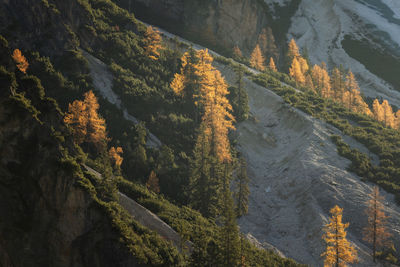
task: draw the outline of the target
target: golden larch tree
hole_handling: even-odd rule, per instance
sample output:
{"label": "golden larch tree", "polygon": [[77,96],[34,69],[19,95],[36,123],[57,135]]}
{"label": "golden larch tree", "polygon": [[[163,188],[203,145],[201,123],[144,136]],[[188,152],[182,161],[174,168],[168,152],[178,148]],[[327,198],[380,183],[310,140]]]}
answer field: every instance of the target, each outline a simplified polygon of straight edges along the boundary
{"label": "golden larch tree", "polygon": [[162,49],[162,38],[159,31],[151,26],[148,26],[145,33],[145,37],[144,42],[145,40],[145,54],[150,58],[154,60],[158,60],[160,54],[159,50]]}
{"label": "golden larch tree", "polygon": [[75,100],[74,102],[69,104],[68,111],[64,117],[64,121],[66,124],[71,126],[73,133],[74,140],[76,144],[80,144],[84,142],[87,134],[87,124],[88,118],[86,112],[86,107],[83,101]]}
{"label": "golden larch tree", "polygon": [[146,187],[150,190],[158,194],[160,191],[159,183],[159,179],[157,177],[155,172],[153,171],[151,171],[151,172],[148,179],[146,183]]}
{"label": "golden larch tree", "polygon": [[111,160],[118,169],[121,165],[123,161],[122,155],[123,153],[123,149],[120,147],[111,147],[109,151],[109,156]]}
{"label": "golden larch tree", "polygon": [[384,121],[384,111],[378,99],[375,99],[373,102],[372,106],[373,112],[373,117],[378,121]]}
{"label": "golden larch tree", "polygon": [[294,58],[296,58],[300,57],[300,54],[299,49],[294,39],[291,39],[290,43],[289,41],[287,56],[289,60],[289,62],[292,62]]}
{"label": "golden larch tree", "polygon": [[379,188],[375,185],[373,191],[369,195],[369,199],[367,202],[367,208],[364,210],[368,217],[368,221],[367,225],[363,230],[363,239],[367,242],[372,245],[372,253],[373,261],[376,262],[376,253],[378,248],[388,247],[393,244],[388,240],[392,235],[387,231],[386,227],[388,216],[385,215],[384,210],[383,202],[384,198],[379,193]]}
{"label": "golden larch tree", "polygon": [[28,69],[29,64],[25,57],[23,56],[21,51],[19,49],[15,49],[13,52],[12,57],[15,62],[17,66],[17,67],[21,72],[26,73],[27,67]]}
{"label": "golden larch tree", "polygon": [[383,122],[384,122],[386,126],[394,128],[395,126],[395,115],[393,112],[392,108],[388,102],[387,100],[383,100],[381,106],[383,110],[384,118]]}
{"label": "golden larch tree", "polygon": [[75,100],[72,104],[69,104],[69,109],[64,118],[64,122],[68,125],[72,126],[73,131],[74,139],[77,144],[80,144],[84,142],[90,143],[94,145],[98,151],[102,150],[108,140],[106,130],[105,120],[99,116],[98,112],[99,106],[97,99],[93,92],[90,91],[84,94],[84,101]]}
{"label": "golden larch tree", "polygon": [[253,51],[251,55],[250,62],[251,67],[261,71],[265,70],[265,66],[264,64],[265,60],[263,56],[260,48],[258,44],[257,44]]}
{"label": "golden larch tree", "polygon": [[343,100],[343,96],[345,88],[343,79],[341,71],[337,68],[335,67],[332,71],[331,84],[333,96],[334,99],[340,102],[344,101]]}
{"label": "golden larch tree", "polygon": [[398,110],[395,115],[395,129],[399,129],[400,127],[400,110]]}
{"label": "golden larch tree", "polygon": [[87,132],[86,141],[89,143],[93,143],[99,151],[103,148],[108,138],[107,138],[105,121],[98,113],[99,105],[96,97],[91,89],[90,91],[84,94],[84,104],[86,108],[87,124]]}
{"label": "golden larch tree", "polygon": [[290,68],[289,71],[290,76],[293,77],[296,82],[296,83],[301,85],[305,84],[305,78],[298,60],[296,59],[298,58],[294,58],[293,60]]}
{"label": "golden larch tree", "polygon": [[235,59],[241,59],[243,56],[242,52],[238,46],[236,44],[233,49],[233,55]]}
{"label": "golden larch tree", "polygon": [[298,61],[300,65],[301,73],[302,71],[303,75],[306,75],[306,73],[309,69],[309,66],[307,60],[306,61],[303,57],[299,56],[301,57],[298,57]]}
{"label": "golden larch tree", "polygon": [[273,58],[271,57],[270,56],[269,66],[268,66],[271,71],[277,72],[277,69]]}
{"label": "golden larch tree", "polygon": [[321,71],[322,79],[321,96],[325,98],[329,98],[333,96],[332,92],[331,87],[330,77],[326,69],[322,68],[322,73]]}
{"label": "golden larch tree", "polygon": [[324,266],[328,267],[333,266],[339,267],[343,266],[347,266],[347,263],[354,263],[357,259],[357,252],[355,249],[346,238],[347,234],[345,230],[349,225],[349,223],[342,223],[342,215],[343,209],[336,205],[336,206],[329,211],[333,215],[329,219],[329,223],[325,225],[323,238],[326,244],[326,251],[320,255],[325,258],[324,261]]}

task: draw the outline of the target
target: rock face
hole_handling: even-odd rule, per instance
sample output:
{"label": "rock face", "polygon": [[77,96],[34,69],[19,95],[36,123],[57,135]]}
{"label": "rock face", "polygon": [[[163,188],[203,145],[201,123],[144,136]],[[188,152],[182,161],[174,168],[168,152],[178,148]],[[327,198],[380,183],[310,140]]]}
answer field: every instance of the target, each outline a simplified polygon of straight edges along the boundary
{"label": "rock face", "polygon": [[[115,266],[137,266],[136,260],[119,241],[117,233],[112,228],[111,221],[97,203],[88,189],[82,184],[80,167],[76,162],[78,153],[62,122],[62,116],[52,100],[46,98],[38,80],[34,77],[20,76],[17,72],[18,88],[13,76],[2,67],[0,71],[0,216],[0,266],[9,267],[38,266]],[[10,51],[0,49],[1,54],[10,54]],[[25,97],[17,95],[23,90]]]}
{"label": "rock face", "polygon": [[[213,1],[215,0],[199,1],[167,0],[134,0],[132,6],[132,10],[138,18],[142,18],[144,21],[158,25],[198,43],[204,44],[211,48],[215,48],[230,53],[234,45],[238,45],[242,49],[245,54],[249,54],[255,45],[259,34],[263,28],[269,25],[270,21],[264,5],[260,4],[260,1],[253,0],[249,1],[235,0]],[[123,2],[125,7],[129,6],[128,1]]]}

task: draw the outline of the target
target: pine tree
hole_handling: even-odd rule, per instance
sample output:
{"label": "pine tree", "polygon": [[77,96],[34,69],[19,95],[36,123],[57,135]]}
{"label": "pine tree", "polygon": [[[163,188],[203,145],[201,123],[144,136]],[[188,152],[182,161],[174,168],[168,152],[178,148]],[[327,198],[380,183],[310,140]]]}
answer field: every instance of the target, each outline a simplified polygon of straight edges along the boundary
{"label": "pine tree", "polygon": [[15,49],[13,52],[12,57],[15,62],[17,66],[17,67],[21,72],[26,73],[27,67],[28,69],[29,64],[25,57],[23,56],[21,51],[19,49]]}
{"label": "pine tree", "polygon": [[159,179],[157,177],[155,172],[153,171],[151,171],[151,172],[148,179],[146,183],[146,187],[150,190],[158,194],[160,191],[159,183]]}
{"label": "pine tree", "polygon": [[226,162],[224,173],[224,187],[222,213],[222,226],[220,229],[220,244],[222,255],[222,266],[238,266],[240,261],[239,254],[240,256],[240,249],[239,230],[236,222],[236,218],[233,205],[233,201],[231,193],[229,189],[229,175],[229,166]]}
{"label": "pine tree", "polygon": [[327,245],[326,250],[321,256],[325,257],[324,266],[348,266],[345,264],[355,262],[357,259],[357,252],[353,246],[347,241],[346,236],[347,234],[345,230],[350,224],[342,224],[342,209],[336,205],[336,206],[329,211],[332,215],[329,223],[325,225],[323,238]]}
{"label": "pine tree", "polygon": [[123,151],[121,147],[111,147],[109,151],[109,156],[112,161],[117,168],[120,168],[121,164],[122,166],[123,159],[121,155],[122,155]]}
{"label": "pine tree", "polygon": [[315,92],[315,88],[312,78],[310,74],[307,74],[305,80],[305,86],[311,90]]}
{"label": "pine tree", "polygon": [[265,60],[260,49],[259,45],[257,44],[253,51],[251,55],[250,62],[251,67],[261,71],[265,70],[264,60],[265,62]]}
{"label": "pine tree", "polygon": [[301,69],[301,67],[297,59],[295,58],[294,58],[291,66],[289,70],[289,73],[291,77],[293,77],[297,84],[301,85],[305,84],[305,78]]}
{"label": "pine tree", "polygon": [[244,71],[245,71],[244,67],[240,65],[240,66],[234,69],[236,74],[236,84],[235,82],[236,87],[231,87],[230,89],[229,98],[232,104],[234,112],[235,119],[239,122],[245,120],[248,118],[249,107],[248,102],[248,96],[245,90],[245,89],[243,81]]}
{"label": "pine tree", "polygon": [[274,72],[277,72],[277,69],[274,61],[272,57],[270,57],[269,65],[269,69]]}
{"label": "pine tree", "polygon": [[236,181],[236,190],[235,194],[236,206],[236,213],[238,217],[240,217],[248,213],[248,197],[250,192],[248,187],[249,179],[247,175],[247,169],[245,160],[241,157],[239,164],[239,173],[237,174]]}
{"label": "pine tree", "polygon": [[161,46],[162,38],[159,31],[151,26],[148,26],[145,33],[145,54],[150,58],[154,60],[158,60],[160,54],[159,50],[162,49],[162,44]]}
{"label": "pine tree", "polygon": [[364,236],[363,239],[372,245],[373,249],[372,253],[373,261],[376,262],[376,253],[377,249],[390,246],[392,244],[388,240],[389,237],[391,237],[391,234],[387,232],[386,225],[388,216],[385,215],[384,211],[383,202],[384,198],[379,194],[379,189],[376,185],[369,196],[370,199],[367,202],[367,207],[365,211],[368,217],[368,223],[363,232]]}

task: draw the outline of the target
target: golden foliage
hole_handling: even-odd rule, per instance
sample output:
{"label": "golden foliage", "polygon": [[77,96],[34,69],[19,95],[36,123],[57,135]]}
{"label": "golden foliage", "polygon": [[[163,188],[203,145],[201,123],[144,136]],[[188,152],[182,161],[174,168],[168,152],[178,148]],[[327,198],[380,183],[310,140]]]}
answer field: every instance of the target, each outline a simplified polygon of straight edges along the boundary
{"label": "golden foliage", "polygon": [[162,38],[159,31],[151,26],[148,26],[145,33],[145,54],[150,58],[154,60],[158,60],[160,54],[159,50],[162,49],[162,44],[161,46]]}
{"label": "golden foliage", "polygon": [[269,69],[272,71],[277,72],[277,69],[274,61],[272,57],[270,57],[269,65]]}
{"label": "golden foliage", "polygon": [[257,44],[253,51],[251,55],[250,62],[251,67],[261,71],[265,70],[264,60],[265,62],[265,60],[261,52],[261,50],[258,44]]}
{"label": "golden foliage", "polygon": [[291,62],[294,58],[296,58],[300,57],[300,55],[299,49],[294,39],[291,39],[288,46],[288,51],[287,56]]}
{"label": "golden foliage", "polygon": [[[230,147],[228,136],[229,129],[234,129],[233,123],[235,119],[232,114],[232,108],[226,96],[229,95],[228,86],[220,72],[212,66],[213,59],[207,49],[196,51],[196,64],[188,63],[189,54],[187,52],[182,58],[182,63],[181,74],[175,74],[174,80],[171,83],[171,87],[177,95],[181,95],[185,94],[184,90],[187,83],[198,84],[198,90],[192,95],[196,100],[195,102],[203,111],[201,128],[204,133],[203,134],[210,144],[213,154],[222,162],[231,160]],[[186,76],[185,67],[191,67],[194,71],[187,74]]]}
{"label": "golden foliage", "polygon": [[159,180],[157,177],[155,172],[153,171],[151,171],[151,172],[148,179],[146,183],[146,187],[150,190],[156,193],[160,193]]}
{"label": "golden foliage", "polygon": [[68,109],[68,114],[67,112],[64,118],[64,122],[72,127],[74,140],[78,144],[84,143],[87,132],[87,123],[88,119],[86,115],[86,107],[83,101],[76,100],[71,104],[70,102]]}
{"label": "golden foliage", "polygon": [[357,259],[357,252],[353,246],[349,242],[346,238],[347,234],[345,230],[349,225],[348,223],[342,223],[342,209],[337,205],[329,211],[333,216],[329,219],[329,223],[325,225],[323,238],[326,243],[326,251],[320,255],[325,257],[324,262],[324,266],[347,266],[347,263],[354,263]]}
{"label": "golden foliage", "polygon": [[388,247],[393,244],[388,240],[392,235],[387,231],[386,226],[388,216],[385,215],[384,211],[383,202],[384,198],[379,194],[379,188],[375,185],[373,191],[369,195],[369,199],[367,202],[367,207],[365,211],[368,217],[368,222],[367,226],[363,230],[363,239],[367,242],[373,246],[373,255],[374,262],[376,255],[376,250],[379,248]]}
{"label": "golden foliage", "polygon": [[72,104],[69,104],[69,109],[64,118],[64,122],[72,127],[75,141],[78,144],[85,142],[94,144],[96,148],[100,151],[104,146],[107,141],[106,128],[104,119],[100,117],[98,113],[99,105],[96,97],[92,91],[90,91],[84,94],[84,101],[75,100]]}
{"label": "golden foliage", "polygon": [[123,151],[121,147],[116,147],[118,148],[112,147],[111,148],[109,151],[109,156],[110,158],[113,162],[116,167],[120,167],[123,161],[122,155]]}
{"label": "golden foliage", "polygon": [[292,76],[296,82],[297,84],[304,85],[305,83],[305,78],[303,72],[302,72],[300,64],[297,58],[293,58],[293,60],[290,68],[289,71],[290,76]]}
{"label": "golden foliage", "polygon": [[242,58],[243,56],[243,55],[240,49],[236,44],[233,49],[233,56],[238,59]]}
{"label": "golden foliage", "polygon": [[12,57],[15,62],[17,66],[17,67],[21,72],[26,73],[27,67],[28,69],[29,64],[26,59],[22,54],[22,53],[19,49],[15,49],[13,52]]}

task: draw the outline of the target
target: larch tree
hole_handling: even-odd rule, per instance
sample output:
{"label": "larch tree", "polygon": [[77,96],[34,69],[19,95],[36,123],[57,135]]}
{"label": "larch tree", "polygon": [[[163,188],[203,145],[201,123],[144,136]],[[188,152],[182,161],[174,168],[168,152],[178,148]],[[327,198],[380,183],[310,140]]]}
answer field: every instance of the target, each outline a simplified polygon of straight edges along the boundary
{"label": "larch tree", "polygon": [[233,55],[234,59],[239,60],[243,58],[243,56],[242,52],[238,46],[236,44],[233,49]]}
{"label": "larch tree", "polygon": [[383,110],[384,118],[383,122],[384,122],[386,126],[394,128],[395,126],[395,115],[393,112],[392,108],[388,102],[387,100],[383,100],[381,106]]}
{"label": "larch tree", "polygon": [[395,127],[393,128],[398,129],[400,128],[400,110],[398,110],[395,114]]}
{"label": "larch tree", "polygon": [[373,102],[372,106],[373,112],[373,117],[378,121],[384,121],[384,111],[378,99],[375,99]]}
{"label": "larch tree", "polygon": [[212,57],[208,54],[208,50],[201,50],[197,52],[198,63],[194,65],[195,73],[198,78],[199,89],[197,105],[200,105],[203,113],[197,141],[195,146],[194,155],[190,185],[191,189],[191,196],[195,207],[201,211],[206,217],[215,216],[218,211],[222,181],[222,167],[224,163],[230,163],[232,159],[230,151],[230,145],[228,137],[229,130],[234,129],[233,122],[236,120],[232,114],[232,108],[226,96],[229,94],[228,87],[220,72],[212,66]]}
{"label": "larch tree", "polygon": [[292,64],[293,60],[293,59],[297,58],[296,59],[300,57],[300,54],[299,49],[294,39],[291,39],[291,40],[288,45],[288,51],[286,55],[285,61],[287,68]]}
{"label": "larch tree", "polygon": [[296,59],[298,58],[294,58],[290,68],[289,71],[290,76],[293,77],[297,84],[301,85],[305,84],[305,78],[298,60]]}
{"label": "larch tree", "polygon": [[388,216],[385,215],[384,211],[383,202],[384,198],[379,194],[379,188],[375,185],[373,191],[369,195],[369,199],[367,202],[367,207],[365,211],[368,217],[368,221],[367,225],[363,230],[363,239],[372,245],[372,253],[373,261],[376,262],[376,253],[378,248],[389,247],[392,243],[388,240],[392,235],[387,231],[386,227]]}
{"label": "larch tree", "polygon": [[122,157],[123,151],[122,147],[111,147],[109,151],[109,156],[115,167],[120,168],[121,164],[122,166],[123,159]]}
{"label": "larch tree", "polygon": [[322,83],[321,92],[321,96],[325,98],[329,98],[332,97],[333,94],[332,93],[331,86],[330,77],[326,69],[322,68]]}
{"label": "larch tree", "polygon": [[323,238],[326,244],[326,251],[320,255],[325,258],[324,261],[324,266],[347,266],[347,263],[354,263],[357,259],[357,252],[355,249],[346,238],[347,234],[345,230],[349,225],[347,222],[346,224],[342,223],[342,214],[343,210],[337,205],[329,211],[333,215],[329,219],[329,223],[325,225]]}
{"label": "larch tree", "polygon": [[257,44],[253,51],[251,55],[250,62],[251,67],[261,71],[265,70],[265,64],[264,66],[265,59],[258,44]]}
{"label": "larch tree", "polygon": [[148,26],[146,30],[145,35],[144,42],[145,40],[145,54],[150,58],[154,60],[158,60],[160,54],[159,50],[162,49],[162,38],[159,31],[151,26]]}
{"label": "larch tree", "polygon": [[277,59],[279,56],[279,54],[271,28],[267,27],[262,30],[258,37],[258,39],[257,43],[259,46],[264,57],[268,58],[272,57]]}
{"label": "larch tree", "polygon": [[29,65],[28,61],[26,59],[22,54],[22,53],[19,49],[15,49],[13,52],[12,57],[17,66],[17,67],[21,72],[26,73],[27,69]]}
{"label": "larch tree", "polygon": [[343,96],[345,89],[344,81],[342,72],[336,67],[332,70],[331,79],[331,85],[333,93],[333,97],[336,101],[343,102]]}
{"label": "larch tree", "polygon": [[88,118],[86,112],[86,107],[83,101],[75,100],[74,102],[69,104],[68,111],[69,112],[65,114],[64,121],[67,125],[71,126],[73,134],[73,137],[76,144],[82,144],[85,140],[87,133],[87,124]]}
{"label": "larch tree", "polygon": [[97,99],[93,92],[91,91],[84,94],[84,101],[75,100],[72,104],[69,104],[69,109],[64,118],[64,122],[72,127],[75,142],[78,144],[81,144],[85,142],[89,144],[93,144],[97,151],[101,151],[105,146],[108,140],[106,130],[105,120],[99,116],[98,112],[99,106]]}
{"label": "larch tree", "polygon": [[91,89],[90,91],[84,94],[84,104],[86,108],[87,124],[87,129],[86,142],[91,143],[96,147],[97,151],[101,151],[105,146],[108,140],[106,132],[106,128],[105,121],[98,113],[99,105],[96,97]]}
{"label": "larch tree", "polygon": [[304,77],[309,69],[309,66],[307,60],[300,56],[299,58],[298,56],[298,63],[299,61],[301,72],[303,73]]}
{"label": "larch tree", "polygon": [[236,177],[235,189],[236,211],[237,216],[240,217],[248,213],[248,197],[250,192],[249,189],[248,185],[249,183],[249,179],[247,175],[247,169],[246,162],[242,157],[239,161],[239,168],[238,173]]}
{"label": "larch tree", "polygon": [[157,177],[155,172],[153,171],[151,171],[151,172],[148,179],[146,183],[146,186],[149,190],[154,192],[158,194],[160,192],[159,181],[158,177]]}
{"label": "larch tree", "polygon": [[276,67],[275,63],[272,57],[270,57],[269,66],[268,66],[270,70],[276,72],[278,71]]}

